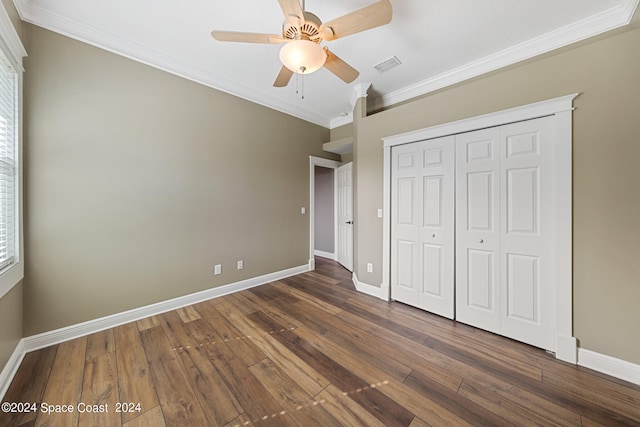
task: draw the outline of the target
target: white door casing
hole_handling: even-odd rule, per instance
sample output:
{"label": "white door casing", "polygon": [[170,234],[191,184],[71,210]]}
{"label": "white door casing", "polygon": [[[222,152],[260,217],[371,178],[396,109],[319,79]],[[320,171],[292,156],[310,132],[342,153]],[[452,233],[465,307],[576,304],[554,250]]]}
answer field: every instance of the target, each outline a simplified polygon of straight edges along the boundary
{"label": "white door casing", "polygon": [[337,261],[350,271],[353,271],[353,196],[352,173],[352,163],[350,162],[336,169],[337,177],[337,222],[338,226],[337,251]]}
{"label": "white door casing", "polygon": [[552,149],[555,157],[555,169],[553,173],[553,194],[554,264],[550,279],[555,308],[555,323],[552,327],[555,338],[553,348],[558,359],[577,364],[577,341],[573,335],[572,310],[572,226],[572,122],[573,100],[580,94],[577,93],[561,97],[430,127],[384,138],[383,185],[384,214],[383,221],[383,253],[382,296],[386,295],[388,299],[391,294],[391,181],[392,147],[399,145],[467,132],[548,116],[552,119],[550,125],[554,140]]}
{"label": "white door casing", "polygon": [[391,292],[394,300],[410,304],[448,318],[454,319],[454,150],[453,137],[444,137],[432,140],[394,147],[392,157],[392,203]]}
{"label": "white door casing", "polygon": [[[309,239],[309,269],[312,270],[315,268],[315,200],[315,167],[318,166],[336,170],[341,164],[340,162],[313,156],[309,156]],[[337,216],[337,187],[334,171],[334,223]],[[337,245],[337,227],[335,227],[334,234],[334,245]],[[334,249],[334,255],[336,252],[335,247]]]}

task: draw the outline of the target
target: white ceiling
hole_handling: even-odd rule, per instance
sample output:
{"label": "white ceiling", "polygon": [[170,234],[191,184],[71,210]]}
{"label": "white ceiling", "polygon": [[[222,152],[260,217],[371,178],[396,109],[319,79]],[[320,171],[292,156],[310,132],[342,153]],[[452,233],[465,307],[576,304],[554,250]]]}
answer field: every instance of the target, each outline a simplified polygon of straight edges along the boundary
{"label": "white ceiling", "polygon": [[[278,57],[279,45],[216,42],[209,34],[213,29],[281,34],[283,16],[277,0],[114,0],[108,1],[66,0],[14,0],[23,20],[86,42],[139,61],[326,127],[335,127],[350,121],[355,89],[370,83],[375,105],[379,107],[393,104],[508,65],[626,24],[631,20],[639,0],[392,0],[393,18],[391,24],[327,43],[332,51],[361,72],[359,78],[348,86],[324,68],[304,78],[304,100],[296,90],[296,78],[285,88],[273,88],[272,84],[281,67]],[[316,14],[325,22],[371,4],[376,0],[306,0],[306,10]],[[403,65],[381,74],[372,67],[395,55]]]}

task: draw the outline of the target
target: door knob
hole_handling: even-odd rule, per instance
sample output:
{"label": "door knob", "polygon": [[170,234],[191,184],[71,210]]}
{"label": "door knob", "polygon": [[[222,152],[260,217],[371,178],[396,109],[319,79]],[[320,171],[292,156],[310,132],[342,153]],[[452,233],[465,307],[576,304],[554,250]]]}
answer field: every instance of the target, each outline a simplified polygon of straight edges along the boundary
{"label": "door knob", "polygon": [[479,239],[478,241],[479,243],[483,243],[485,241],[483,239]]}
{"label": "door knob", "polygon": [[355,222],[353,221],[346,221],[346,224],[352,224]]}

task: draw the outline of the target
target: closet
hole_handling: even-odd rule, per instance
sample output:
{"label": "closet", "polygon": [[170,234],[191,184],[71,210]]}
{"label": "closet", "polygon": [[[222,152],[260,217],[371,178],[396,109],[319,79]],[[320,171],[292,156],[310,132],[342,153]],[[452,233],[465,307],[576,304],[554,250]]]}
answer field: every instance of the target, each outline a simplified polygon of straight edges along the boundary
{"label": "closet", "polygon": [[437,314],[546,349],[556,351],[556,296],[554,286],[556,262],[557,199],[554,188],[559,167],[555,138],[554,117],[550,116],[392,146],[390,168],[390,276],[391,298]]}

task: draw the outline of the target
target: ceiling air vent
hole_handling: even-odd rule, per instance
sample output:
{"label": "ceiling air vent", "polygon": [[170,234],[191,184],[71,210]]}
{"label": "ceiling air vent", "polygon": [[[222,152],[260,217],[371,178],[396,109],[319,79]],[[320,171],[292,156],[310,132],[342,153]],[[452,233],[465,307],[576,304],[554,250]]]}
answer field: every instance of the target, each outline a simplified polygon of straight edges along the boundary
{"label": "ceiling air vent", "polygon": [[399,59],[395,56],[394,56],[384,61],[383,61],[373,67],[378,71],[378,72],[383,73],[388,71],[402,64]]}

